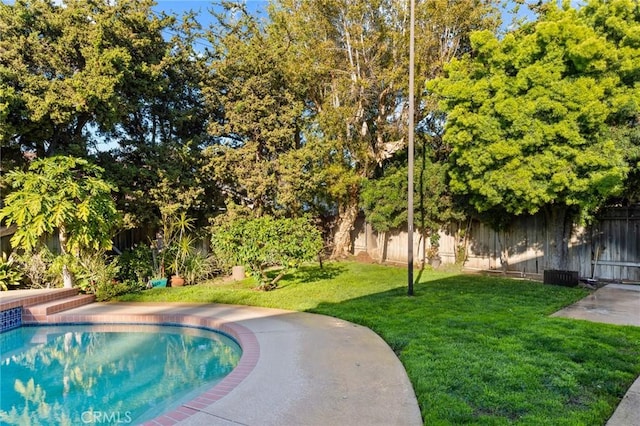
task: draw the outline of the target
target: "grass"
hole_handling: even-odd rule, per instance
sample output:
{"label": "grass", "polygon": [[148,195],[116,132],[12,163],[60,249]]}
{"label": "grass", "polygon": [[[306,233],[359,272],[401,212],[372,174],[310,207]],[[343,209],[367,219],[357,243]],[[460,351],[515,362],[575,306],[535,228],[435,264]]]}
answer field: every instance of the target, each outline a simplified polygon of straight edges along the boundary
{"label": "grass", "polygon": [[279,289],[266,293],[253,290],[251,280],[224,283],[216,282],[181,288],[156,289],[124,296],[118,300],[139,301],[166,301],[224,303],[264,306],[326,314],[367,326],[379,334],[395,351],[404,365],[416,392],[425,424],[471,424],[592,425],[605,424],[629,386],[640,373],[640,328],[609,325],[549,317],[551,313],[578,300],[588,294],[585,290],[544,285],[525,281],[480,276],[425,272],[415,286],[415,297],[406,297],[406,270],[398,268],[352,263],[328,263],[324,268],[306,267],[284,278]]}

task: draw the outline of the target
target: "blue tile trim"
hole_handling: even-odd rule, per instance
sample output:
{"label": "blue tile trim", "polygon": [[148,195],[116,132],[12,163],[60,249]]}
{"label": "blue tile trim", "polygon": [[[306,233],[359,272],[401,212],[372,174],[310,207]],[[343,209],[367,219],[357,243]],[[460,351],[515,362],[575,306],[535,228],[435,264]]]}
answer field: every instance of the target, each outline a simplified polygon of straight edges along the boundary
{"label": "blue tile trim", "polygon": [[0,312],[0,332],[4,332],[12,329],[20,327],[22,324],[22,307],[17,307],[11,309],[5,310]]}

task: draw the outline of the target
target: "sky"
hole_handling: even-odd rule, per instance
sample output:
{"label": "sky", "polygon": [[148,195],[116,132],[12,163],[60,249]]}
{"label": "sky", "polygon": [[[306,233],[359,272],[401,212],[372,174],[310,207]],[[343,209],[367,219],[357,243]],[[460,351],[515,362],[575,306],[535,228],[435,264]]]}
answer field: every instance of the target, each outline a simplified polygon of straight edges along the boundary
{"label": "sky", "polygon": [[[212,0],[155,0],[157,4],[152,8],[158,13],[163,11],[169,14],[174,14],[181,15],[186,12],[193,11],[199,15],[199,22],[205,29],[212,21],[211,17],[208,11],[212,4]],[[249,11],[266,17],[266,7],[268,4],[268,0],[243,0]],[[528,19],[534,19],[531,13],[524,5],[518,14],[519,17],[524,17]],[[586,0],[571,0],[572,6],[577,7]],[[539,0],[524,0],[525,3],[537,4]],[[12,4],[15,0],[0,0],[0,2],[7,4]],[[504,17],[505,25],[509,24],[510,19],[506,16]],[[57,0],[58,3],[64,0]],[[562,0],[557,0],[560,4]]]}
{"label": "sky", "polygon": [[[208,12],[212,5],[212,0],[155,0],[157,4],[152,8],[158,13],[163,11],[168,14],[174,14],[181,15],[184,13],[191,11],[196,12],[199,16],[198,21],[205,29],[211,21],[210,15]],[[265,11],[268,4],[268,0],[244,0],[245,3],[249,12],[262,14],[263,16],[267,14]]]}
{"label": "sky", "polygon": [[[163,11],[169,14],[173,13],[180,15],[191,10],[199,14],[198,22],[206,29],[212,21],[211,17],[208,11],[212,4],[212,0],[156,0],[157,5],[153,9],[158,13]],[[266,17],[266,7],[268,4],[268,0],[243,0],[250,12],[257,13]],[[524,18],[527,20],[534,20],[534,16],[526,6],[522,5],[517,15],[520,18]],[[510,25],[512,17],[505,12],[503,18],[505,29]],[[577,7],[586,0],[571,0],[572,7]],[[525,4],[536,4],[540,0],[524,0]],[[563,0],[558,0],[559,5]],[[509,10],[508,6],[505,10]]]}

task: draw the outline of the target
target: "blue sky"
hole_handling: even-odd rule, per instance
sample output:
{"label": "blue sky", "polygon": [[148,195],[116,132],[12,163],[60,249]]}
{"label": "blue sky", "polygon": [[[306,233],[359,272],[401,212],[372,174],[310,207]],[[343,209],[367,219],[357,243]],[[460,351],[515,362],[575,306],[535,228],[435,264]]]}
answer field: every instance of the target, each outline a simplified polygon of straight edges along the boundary
{"label": "blue sky", "polygon": [[[199,22],[205,29],[211,22],[211,18],[208,11],[212,6],[212,0],[156,0],[157,4],[153,9],[157,12],[163,11],[169,14],[174,13],[180,15],[191,10],[199,14]],[[250,12],[259,13],[266,17],[266,7],[268,4],[268,0],[243,0]],[[520,18],[524,17],[528,20],[533,20],[533,14],[527,9],[526,5],[522,5],[518,14]],[[503,18],[505,27],[511,23],[511,17],[506,15]],[[585,0],[571,0],[571,4],[575,7],[580,5]],[[539,0],[525,0],[525,4],[536,4]],[[557,0],[560,4],[562,0]]]}
{"label": "blue sky", "polygon": [[[196,12],[199,16],[198,21],[205,29],[211,21],[211,19],[208,10],[212,8],[212,0],[156,0],[157,5],[152,8],[157,12],[165,11],[168,15],[174,13],[178,15],[191,11]],[[250,12],[266,14],[265,10],[268,3],[268,0],[245,0],[244,2]]]}
{"label": "blue sky", "polygon": [[[156,0],[157,5],[152,8],[157,12],[165,12],[169,14],[173,13],[180,15],[189,11],[193,11],[200,15],[199,22],[205,29],[212,20],[208,11],[212,6],[212,0]],[[265,10],[269,0],[243,0],[250,12],[266,15]],[[532,19],[532,15],[523,4],[518,16]],[[572,6],[577,7],[586,0],[571,0]],[[523,0],[528,4],[533,4],[538,3],[538,0]],[[0,0],[0,2],[7,4],[12,4],[15,0]],[[509,23],[510,19],[505,16],[504,21],[507,26]],[[65,0],[58,0],[59,3]],[[557,0],[560,4],[562,0]]]}

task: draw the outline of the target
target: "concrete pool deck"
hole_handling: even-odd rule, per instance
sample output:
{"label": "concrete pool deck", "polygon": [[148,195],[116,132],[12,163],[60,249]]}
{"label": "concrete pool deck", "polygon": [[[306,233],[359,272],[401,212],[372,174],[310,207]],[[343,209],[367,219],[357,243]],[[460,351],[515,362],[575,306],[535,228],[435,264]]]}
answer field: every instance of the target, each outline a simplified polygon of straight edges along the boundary
{"label": "concrete pool deck", "polygon": [[327,316],[272,309],[241,306],[167,303],[159,304],[131,303],[95,303],[48,316],[48,323],[173,323],[217,328],[235,337],[243,347],[243,355],[237,368],[214,388],[173,411],[145,424],[152,425],[329,425],[422,425],[421,415],[412,386],[402,365],[394,353],[382,339],[368,328]]}
{"label": "concrete pool deck", "polygon": [[[608,284],[579,301],[557,312],[552,316],[586,320],[610,324],[633,326],[640,326],[640,286],[636,285],[616,284]],[[614,413],[608,421],[606,426],[623,426],[640,425],[640,377],[638,377],[626,393]]]}
{"label": "concrete pool deck", "polygon": [[[328,425],[421,425],[422,421],[413,389],[400,362],[385,342],[368,328],[327,316],[265,308],[212,304],[192,304],[94,303],[47,316],[47,323],[101,323],[106,324],[149,323],[168,323],[219,329],[235,337],[243,347],[243,356],[237,368],[218,385],[177,409],[147,423],[151,425]],[[640,326],[640,286],[612,284],[601,288],[580,301],[558,312],[554,316],[623,325]],[[606,426],[640,425],[640,377],[633,383]],[[0,306],[13,307],[24,296],[16,292],[0,292]]]}

